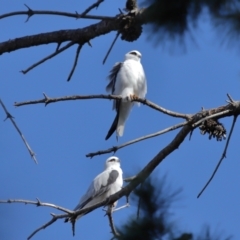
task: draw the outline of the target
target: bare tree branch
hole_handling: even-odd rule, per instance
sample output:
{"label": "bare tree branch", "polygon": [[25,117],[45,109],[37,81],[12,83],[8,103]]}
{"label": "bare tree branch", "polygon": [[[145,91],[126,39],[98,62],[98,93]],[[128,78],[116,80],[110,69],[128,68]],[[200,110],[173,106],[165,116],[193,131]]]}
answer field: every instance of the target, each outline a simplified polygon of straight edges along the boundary
{"label": "bare tree branch", "polygon": [[77,49],[75,58],[73,66],[69,75],[67,81],[71,81],[70,80],[74,72],[77,65],[79,54],[82,47],[83,46],[79,44],[78,48]]}
{"label": "bare tree branch", "polygon": [[24,136],[18,127],[16,123],[13,119],[13,116],[9,113],[7,109],[3,103],[1,99],[0,98],[0,103],[4,110],[6,114],[7,115],[5,121],[6,119],[10,119],[10,120],[16,129],[23,141],[28,150],[31,157],[35,161],[36,165],[38,163],[34,152],[32,150],[25,138]]}
{"label": "bare tree branch", "polygon": [[113,205],[111,205],[107,211],[106,214],[108,216],[109,222],[110,227],[114,236],[114,237],[119,236],[121,235],[117,232],[117,231],[114,224],[112,215],[113,209]]}
{"label": "bare tree branch", "polygon": [[81,17],[81,18],[85,16],[86,16],[86,14],[92,10],[92,9],[96,7],[97,9],[99,7],[100,3],[101,3],[105,0],[97,0],[97,2],[96,2],[90,6],[81,14],[80,13]]}
{"label": "bare tree branch", "polygon": [[[33,100],[21,102],[15,102],[13,105],[17,107],[25,105],[36,104],[45,103],[45,105],[56,102],[62,101],[77,100],[96,99],[108,99],[121,100],[122,98],[121,96],[115,95],[109,95],[100,94],[96,95],[79,95],[67,96],[55,98],[49,98],[49,97],[37,100]],[[184,114],[176,112],[171,111],[164,108],[146,99],[137,98],[132,100],[132,101],[139,102],[150,107],[151,108],[173,117],[188,119],[190,119],[192,115],[188,114]]]}
{"label": "bare tree branch", "polygon": [[83,18],[84,19],[103,20],[109,20],[114,19],[114,17],[108,16],[87,15],[86,15],[91,9],[87,12],[85,14],[85,12],[87,9],[81,14],[76,13],[78,12],[72,13],[58,11],[40,10],[33,10],[30,8],[25,4],[24,4],[28,9],[28,11],[20,11],[12,12],[0,15],[0,19],[1,19],[13,16],[22,15],[27,15],[27,18],[26,23],[30,18],[31,16],[36,15],[55,15],[60,16],[69,17],[77,19]]}
{"label": "bare tree branch", "polygon": [[38,207],[41,206],[49,207],[57,209],[69,214],[73,214],[71,213],[75,212],[68,209],[64,208],[60,206],[58,206],[54,204],[42,202],[37,198],[36,197],[37,201],[26,200],[20,199],[14,199],[4,200],[0,200],[0,203],[19,203],[30,204],[38,206]]}
{"label": "bare tree branch", "polygon": [[[49,204],[45,206],[56,208],[63,211],[64,210],[70,212],[65,214],[59,215],[51,215],[55,217],[54,218],[36,230],[34,232],[30,237],[40,230],[45,228],[50,225],[58,219],[68,217],[76,218],[79,214],[86,214],[91,211],[102,206],[110,205],[122,197],[127,196],[149,176],[152,172],[166,157],[174,151],[179,148],[180,144],[184,141],[187,136],[193,129],[193,124],[204,118],[210,114],[214,114],[225,111],[230,109],[231,111],[220,116],[222,117],[229,116],[233,115],[236,119],[240,112],[240,101],[236,101],[230,104],[209,110],[203,111],[194,115],[188,115],[188,124],[182,123],[184,125],[183,127],[171,142],[158,153],[136,176],[131,178],[129,184],[121,190],[113,195],[112,195],[107,199],[93,206],[76,211],[72,212],[67,209],[60,207],[57,208],[55,204]],[[102,98],[121,99],[121,97],[117,96],[110,95],[94,95],[91,97],[99,98],[99,96]],[[234,125],[233,123],[228,139],[223,156],[225,156],[227,147],[233,130]],[[44,94],[45,98],[42,102],[44,103],[48,103],[49,98]],[[28,201],[31,203],[36,205],[40,203],[39,199],[38,202]],[[88,99],[92,96],[80,96]],[[140,102],[145,100],[140,99],[135,100]],[[7,201],[0,201],[1,202],[7,203]]]}
{"label": "bare tree branch", "polygon": [[190,119],[193,114],[184,114],[176,112],[171,111],[160,106],[146,99],[137,98],[137,99],[132,100],[138,102],[139,102],[150,107],[167,115],[178,118],[182,118],[188,120]]}
{"label": "bare tree branch", "polygon": [[[163,160],[164,159],[175,150],[179,148],[180,145],[184,140],[188,134],[191,130],[191,126],[187,125],[180,130],[180,131],[173,140],[154,157],[137,175],[130,183],[121,190],[118,192],[112,195],[107,199],[101,202],[90,207],[79,210],[70,214],[54,215],[52,214],[53,218],[48,222],[41,227],[36,230],[30,235],[28,239],[30,239],[34,234],[43,229],[49,226],[58,219],[63,218],[69,217],[69,215],[76,218],[80,214],[89,212],[93,210],[102,206],[104,206],[112,204],[119,199],[124,196],[129,196],[130,193],[142,182],[149,176],[152,172]],[[5,203],[8,201],[0,201],[0,203]],[[60,207],[59,210],[61,210],[60,208],[67,210],[64,208]],[[52,207],[57,205],[51,204],[53,205]],[[34,204],[36,205],[36,201]],[[31,202],[33,201],[28,201]]]}
{"label": "bare tree branch", "polygon": [[233,130],[238,116],[236,114],[233,118],[233,120],[230,132],[227,140],[226,143],[224,150],[221,157],[210,178],[205,185],[198,195],[197,197],[198,199],[210,183],[214,177],[224,158],[226,158],[227,149],[230,141]]}
{"label": "bare tree branch", "polygon": [[32,238],[35,234],[41,230],[45,229],[46,228],[52,224],[59,219],[62,218],[64,218],[64,216],[62,217],[60,215],[56,216],[55,214],[51,213],[52,217],[52,219],[45,224],[40,227],[37,229],[32,233],[31,233],[27,239],[28,240]]}
{"label": "bare tree branch", "polygon": [[117,32],[116,36],[113,41],[108,51],[107,52],[107,53],[103,60],[103,64],[105,64],[106,61],[114,45],[120,34],[120,32]]}
{"label": "bare tree branch", "polygon": [[[37,100],[33,100],[21,102],[15,102],[14,105],[15,106],[17,107],[25,105],[38,104],[43,103],[46,105],[52,103],[62,101],[77,100],[94,99],[113,99],[118,100],[123,98],[121,96],[111,95],[97,94],[99,95],[80,95],[66,96],[55,98],[46,97],[42,99]],[[45,97],[45,94],[44,95]]]}
{"label": "bare tree branch", "polygon": [[82,44],[89,42],[90,40],[107,33],[118,30],[121,22],[124,15],[119,15],[115,17],[110,19],[100,21],[99,23],[93,24],[86,27],[80,29],[76,29],[60,30],[46,33],[42,33],[34,35],[22,37],[6,41],[0,43],[0,55],[7,52],[11,52],[19,49],[53,43],[60,43],[68,41],[75,42]]}
{"label": "bare tree branch", "polygon": [[[147,106],[153,107],[154,109],[158,109],[162,112],[171,116],[179,117],[183,117],[188,119],[192,119],[193,124],[192,125],[192,129],[191,133],[199,124],[207,119],[221,117],[231,116],[235,114],[240,114],[240,102],[234,102],[234,104],[230,104],[213,109],[208,110],[204,110],[199,113],[196,113],[195,115],[175,113],[165,109],[159,106],[155,106],[155,104],[147,100],[141,99],[142,100],[138,99],[136,101],[143,103],[145,102]],[[85,156],[91,158],[97,155],[100,155],[113,152],[115,153],[118,150],[129,145],[154,137],[161,135],[165,133],[176,129],[186,125],[190,123],[187,121],[169,127],[158,132],[153,133],[130,141],[122,144],[118,146],[114,146],[108,149],[104,150],[100,150],[96,152],[89,153]],[[212,112],[213,114],[209,116]],[[195,120],[198,119],[197,121]]]}
{"label": "bare tree branch", "polygon": [[235,102],[230,95],[230,94],[227,93],[227,97],[228,97],[230,101],[226,101],[229,103],[235,103]]}
{"label": "bare tree branch", "polygon": [[58,50],[57,48],[55,52],[42,59],[36,63],[35,63],[29,67],[25,70],[20,71],[24,74],[25,74],[31,70],[39,65],[55,56],[69,48],[75,44],[74,42],[71,42],[67,44],[63,47],[59,49],[58,47]]}
{"label": "bare tree branch", "polygon": [[118,146],[114,146],[111,148],[105,150],[101,150],[96,152],[90,153],[87,154],[86,157],[90,157],[91,158],[97,155],[100,155],[113,152],[115,153],[118,150],[125,147],[138,142],[141,141],[158,136],[170,131],[174,130],[183,126],[189,123],[187,122],[183,122],[178,124],[167,128],[158,132],[144,136],[141,137],[127,142],[122,144]]}
{"label": "bare tree branch", "polygon": [[202,119],[201,119],[197,122],[192,125],[193,128],[197,127],[199,124],[208,119],[218,117],[226,114],[231,112],[233,110],[229,109],[227,110],[225,110],[221,112],[219,112],[215,114],[210,115]]}

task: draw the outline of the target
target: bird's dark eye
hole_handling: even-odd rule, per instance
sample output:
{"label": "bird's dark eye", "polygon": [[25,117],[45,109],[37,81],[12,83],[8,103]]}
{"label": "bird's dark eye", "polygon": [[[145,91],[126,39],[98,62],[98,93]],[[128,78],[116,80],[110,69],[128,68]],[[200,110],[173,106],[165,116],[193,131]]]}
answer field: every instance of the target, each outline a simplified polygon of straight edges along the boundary
{"label": "bird's dark eye", "polygon": [[115,161],[115,159],[113,158],[108,161],[111,162]]}
{"label": "bird's dark eye", "polygon": [[137,53],[135,52],[130,52],[130,54],[137,56]]}

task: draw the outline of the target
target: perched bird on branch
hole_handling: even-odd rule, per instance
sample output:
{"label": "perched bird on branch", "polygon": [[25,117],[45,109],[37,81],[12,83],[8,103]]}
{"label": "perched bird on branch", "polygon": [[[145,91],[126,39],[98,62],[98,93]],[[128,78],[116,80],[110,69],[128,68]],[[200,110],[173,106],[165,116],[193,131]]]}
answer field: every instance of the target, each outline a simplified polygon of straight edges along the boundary
{"label": "perched bird on branch", "polygon": [[[106,88],[106,90],[114,95],[121,95],[123,100],[114,100],[113,107],[117,113],[115,118],[111,126],[105,139],[106,140],[110,138],[112,134],[116,131],[117,137],[122,136],[124,131],[125,123],[132,108],[134,104],[132,100],[139,98],[145,98],[147,91],[147,84],[145,74],[141,62],[141,52],[135,50],[128,52],[125,56],[125,62],[117,62],[112,69],[108,77],[110,81]],[[139,105],[141,103],[135,103]]]}
{"label": "perched bird on branch", "polygon": [[[74,208],[74,212],[75,211],[89,207],[90,207],[98,203],[107,199],[108,197],[122,189],[123,181],[122,174],[123,174],[122,170],[120,166],[120,160],[119,158],[115,156],[110,156],[106,161],[105,166],[105,170],[101,173],[95,177],[95,178],[92,182],[87,191],[81,198],[79,204]],[[76,220],[78,219],[88,212],[78,215],[76,219],[70,217],[65,219],[65,222],[71,221],[71,222]],[[117,204],[117,201],[113,203],[113,207],[111,204],[111,209],[115,208]]]}

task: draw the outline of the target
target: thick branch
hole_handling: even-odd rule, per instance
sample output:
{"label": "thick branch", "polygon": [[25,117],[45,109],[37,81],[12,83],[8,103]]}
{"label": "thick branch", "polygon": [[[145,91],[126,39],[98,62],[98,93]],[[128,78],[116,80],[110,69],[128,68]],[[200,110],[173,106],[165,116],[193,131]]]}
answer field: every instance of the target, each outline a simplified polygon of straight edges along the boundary
{"label": "thick branch", "polygon": [[[238,116],[240,113],[240,102],[236,101],[233,102],[235,103],[231,103],[227,105],[208,110],[203,110],[200,112],[193,115],[185,114],[187,115],[175,113],[165,109],[161,112],[168,114],[171,116],[180,117],[184,117],[185,115],[188,120],[187,122],[180,123],[155,133],[144,136],[141,137],[122,144],[118,146],[114,146],[111,148],[104,150],[100,150],[95,152],[89,153],[85,156],[91,158],[97,155],[100,155],[113,152],[115,153],[118,150],[122,148],[140,141],[146,140],[146,139],[158,136],[165,133],[176,129],[186,125],[186,124],[190,123],[192,128],[192,132],[201,122],[211,118],[222,118],[228,116]],[[139,99],[135,101],[142,102],[142,103],[146,102],[146,106],[147,105],[151,107],[155,105],[152,103],[146,100],[142,99]],[[160,112],[161,107],[157,106],[158,107],[152,107],[155,109],[159,109]]]}
{"label": "thick branch", "polygon": [[52,32],[44,33],[28,36],[18,38],[10,40],[0,43],[0,55],[7,52],[11,52],[20,49],[52,43],[60,43],[68,41],[76,42],[82,45],[93,39],[97,37],[119,29],[119,25],[121,20],[121,16],[117,16],[110,20],[103,20],[98,23],[91,25],[81,29],[67,30],[61,30]]}
{"label": "thick branch", "polygon": [[142,171],[137,174],[136,177],[132,178],[129,184],[121,190],[113,195],[108,199],[91,207],[76,211],[72,216],[76,217],[77,216],[82,213],[84,213],[95,209],[99,207],[107,205],[113,203],[119,199],[124,196],[129,196],[132,191],[151,174],[156,167],[169,155],[174,151],[179,148],[180,145],[184,140],[188,134],[191,130],[191,126],[187,125],[186,124],[179,132],[173,140],[154,157],[142,170]]}
{"label": "thick branch", "polygon": [[[240,113],[240,102],[236,102],[229,104],[226,106],[222,106],[218,108],[203,111],[192,116],[190,121],[189,119],[189,124],[185,125],[179,132],[172,141],[155,156],[136,176],[132,177],[130,183],[120,191],[111,196],[107,199],[93,206],[79,210],[75,212],[70,211],[67,209],[57,206],[53,204],[46,204],[46,206],[56,208],[63,211],[67,212],[67,214],[56,215],[52,215],[53,219],[48,222],[41,227],[34,231],[34,233],[30,237],[40,230],[45,228],[45,227],[49,226],[58,219],[67,217],[71,217],[76,219],[78,215],[90,212],[99,207],[109,205],[113,203],[119,199],[124,196],[128,197],[133,190],[140,184],[145,181],[145,180],[164,159],[174,151],[179,148],[180,144],[184,141],[186,137],[193,129],[193,124],[211,114],[214,114],[222,112],[222,115],[218,115],[217,118],[222,117],[230,115],[235,115],[235,119]],[[40,205],[39,199],[37,202],[27,201],[32,204],[43,206],[43,204]],[[224,111],[229,109],[232,110],[227,113]],[[9,201],[0,201],[0,203],[6,203]],[[113,97],[118,98],[118,95]],[[47,99],[47,96],[44,97]]]}
{"label": "thick branch", "polygon": [[[182,128],[182,129],[176,136],[171,143],[170,143],[155,156],[144,168],[128,185],[118,192],[111,196],[107,199],[93,206],[70,213],[71,211],[61,207],[59,207],[59,210],[65,211],[64,210],[69,212],[68,214],[54,215],[52,213],[53,219],[48,222],[41,227],[34,231],[28,238],[29,239],[37,232],[49,226],[58,219],[68,217],[70,216],[75,218],[80,214],[89,212],[97,208],[111,204],[122,197],[123,196],[129,196],[130,193],[142,182],[149,176],[152,172],[163,160],[166,157],[170,154],[175,150],[179,148],[180,145],[191,130],[191,127],[188,125]],[[39,203],[40,202],[27,201],[28,203],[38,205]],[[44,206],[47,206],[56,208],[56,205],[52,204],[48,204]],[[0,201],[0,203],[6,203],[9,201]]]}

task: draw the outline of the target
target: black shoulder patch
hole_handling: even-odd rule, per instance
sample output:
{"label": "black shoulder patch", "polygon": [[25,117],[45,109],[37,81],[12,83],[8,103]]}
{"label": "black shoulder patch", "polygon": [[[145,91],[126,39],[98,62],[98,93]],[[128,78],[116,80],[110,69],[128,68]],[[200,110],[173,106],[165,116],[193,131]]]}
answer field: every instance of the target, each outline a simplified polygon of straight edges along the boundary
{"label": "black shoulder patch", "polygon": [[109,175],[109,176],[108,180],[107,185],[109,185],[115,182],[119,175],[119,172],[116,170],[112,170]]}
{"label": "black shoulder patch", "polygon": [[110,72],[109,76],[108,77],[109,81],[110,79],[110,83],[107,85],[106,90],[110,92],[111,90],[112,95],[115,90],[115,84],[117,75],[122,65],[122,64],[123,63],[119,62],[115,64]]}

